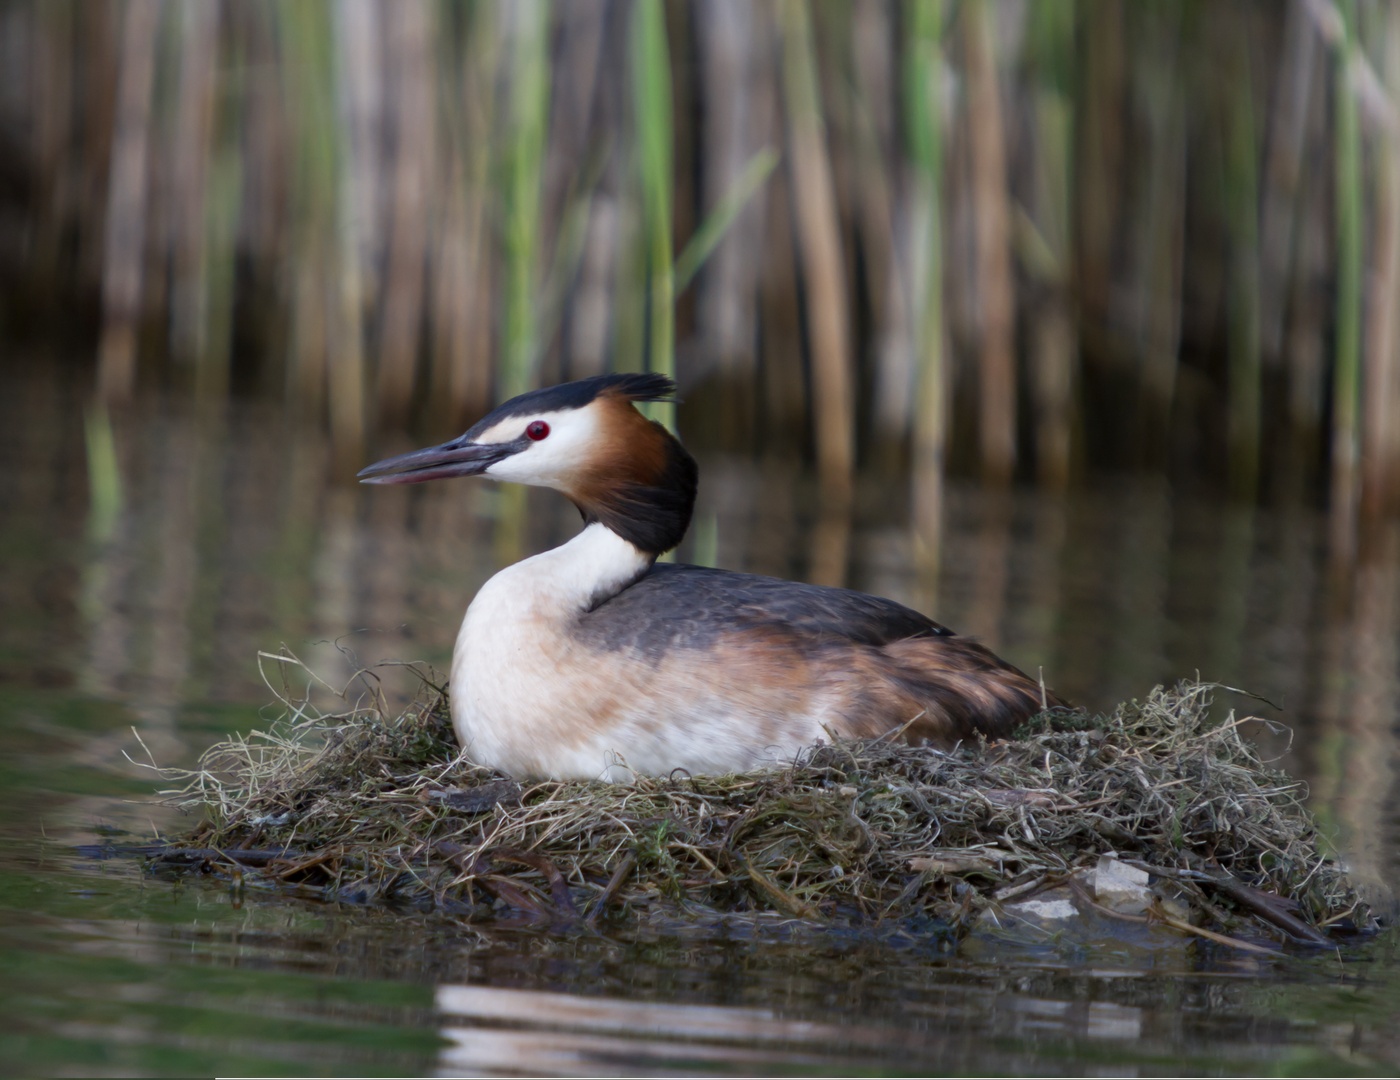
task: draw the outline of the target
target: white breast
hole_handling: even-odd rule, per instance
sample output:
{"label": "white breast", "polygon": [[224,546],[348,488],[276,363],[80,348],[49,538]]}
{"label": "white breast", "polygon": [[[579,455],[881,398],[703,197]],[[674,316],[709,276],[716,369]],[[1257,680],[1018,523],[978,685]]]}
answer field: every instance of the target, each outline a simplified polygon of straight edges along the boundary
{"label": "white breast", "polygon": [[[600,524],[592,524],[568,543],[501,570],[482,587],[467,610],[454,651],[451,678],[452,713],[457,734],[472,760],[521,776],[540,775],[542,764],[556,757],[582,702],[574,674],[582,659],[567,630],[571,622],[599,596],[612,594],[650,568],[650,558]],[[572,774],[600,775],[605,763],[599,758]]]}
{"label": "white breast", "polygon": [[710,657],[681,651],[658,663],[629,652],[601,652],[582,643],[572,631],[580,614],[636,579],[650,567],[650,558],[600,524],[592,524],[567,544],[502,570],[483,586],[466,612],[452,660],[451,693],[454,726],[470,759],[520,778],[628,779],[632,771],[662,776],[679,766],[695,774],[730,772],[790,758],[800,749],[823,739],[821,707],[788,688],[782,701],[723,670]]}

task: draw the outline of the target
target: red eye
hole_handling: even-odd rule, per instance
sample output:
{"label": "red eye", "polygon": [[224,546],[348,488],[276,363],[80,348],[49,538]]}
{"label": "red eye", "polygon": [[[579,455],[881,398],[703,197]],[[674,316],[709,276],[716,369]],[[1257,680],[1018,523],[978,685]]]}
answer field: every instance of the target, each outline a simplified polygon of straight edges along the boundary
{"label": "red eye", "polygon": [[549,425],[546,422],[537,420],[529,424],[525,431],[526,437],[533,441],[540,441],[547,437],[550,431]]}

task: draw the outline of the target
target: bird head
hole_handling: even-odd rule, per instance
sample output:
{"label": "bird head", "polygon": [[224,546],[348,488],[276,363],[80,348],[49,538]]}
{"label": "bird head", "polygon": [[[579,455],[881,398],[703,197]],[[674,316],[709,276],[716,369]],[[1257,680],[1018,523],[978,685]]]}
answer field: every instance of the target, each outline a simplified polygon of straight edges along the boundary
{"label": "bird head", "polygon": [[644,551],[659,554],[678,544],[690,522],[698,473],[693,459],[663,426],[647,419],[635,408],[634,402],[670,399],[676,388],[664,375],[614,374],[577,381],[523,394],[502,404],[457,438],[443,444],[379,461],[358,473],[362,483],[405,484],[458,476],[479,476],[559,490],[573,501],[587,522],[599,521]]}

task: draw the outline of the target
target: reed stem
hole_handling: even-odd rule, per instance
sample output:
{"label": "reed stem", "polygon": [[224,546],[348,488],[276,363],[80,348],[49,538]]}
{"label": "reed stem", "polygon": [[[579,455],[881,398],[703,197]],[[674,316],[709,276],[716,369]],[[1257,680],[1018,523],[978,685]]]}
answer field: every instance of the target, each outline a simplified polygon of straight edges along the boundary
{"label": "reed stem", "polygon": [[[1400,373],[1396,369],[1400,354],[1397,344],[1397,319],[1400,315],[1400,131],[1381,131],[1373,152],[1375,222],[1372,258],[1371,285],[1372,300],[1367,314],[1361,452],[1361,518],[1373,522],[1395,507],[1400,420],[1394,413],[1400,402]],[[1400,77],[1400,12],[1390,5],[1379,13],[1378,36],[1389,100],[1396,103]]]}
{"label": "reed stem", "polygon": [[392,180],[388,258],[378,356],[377,407],[384,423],[401,426],[407,418],[416,378],[420,326],[422,320],[428,229],[433,215],[428,194],[434,168],[436,122],[434,111],[434,53],[431,47],[432,29],[428,0],[397,0],[386,19],[395,85],[393,125],[396,146]]}
{"label": "reed stem", "polygon": [[1354,554],[1356,498],[1357,424],[1360,383],[1360,355],[1362,263],[1363,258],[1361,150],[1358,107],[1350,76],[1358,49],[1355,33],[1355,3],[1343,2],[1345,31],[1335,63],[1335,210],[1337,285],[1331,457],[1330,540],[1334,559],[1349,565]]}
{"label": "reed stem", "polygon": [[1074,120],[1071,89],[1074,54],[1074,10],[1058,0],[1039,0],[1033,11],[1031,48],[1036,69],[1034,151],[1034,226],[1046,257],[1039,266],[1028,267],[1039,278],[1040,302],[1031,313],[1030,374],[1037,477],[1044,488],[1061,492],[1069,483],[1078,335],[1072,304],[1070,281],[1073,258],[1072,215]]}
{"label": "reed stem", "polygon": [[548,53],[550,6],[547,0],[523,0],[501,6],[502,26],[510,36],[511,62],[504,254],[504,306],[498,398],[505,400],[527,391],[534,384],[536,347],[536,291],[538,287],[540,204],[543,154],[547,127],[550,84]]}
{"label": "reed stem", "polygon": [[936,587],[942,531],[944,464],[947,436],[945,337],[943,302],[943,103],[940,85],[944,74],[941,49],[943,6],[941,0],[907,0],[904,11],[908,26],[902,60],[902,88],[907,142],[913,169],[912,223],[914,236],[909,256],[913,334],[917,349],[912,434],[911,473],[915,545],[930,604]]}
{"label": "reed stem", "polygon": [[103,323],[98,362],[98,386],[101,397],[110,403],[129,400],[135,387],[138,320],[141,302],[148,186],[148,147],[157,35],[162,9],[161,0],[129,0],[123,15],[119,75],[108,192],[102,282]]}
{"label": "reed stem", "polygon": [[[642,195],[644,241],[647,257],[648,300],[647,370],[675,378],[674,281],[672,247],[672,191],[674,186],[671,72],[662,0],[634,0],[629,37],[637,161]],[[675,431],[675,405],[671,402],[654,402],[647,407],[650,417]]]}
{"label": "reed stem", "polygon": [[1230,97],[1231,108],[1226,131],[1226,165],[1227,209],[1232,231],[1231,241],[1228,306],[1229,312],[1228,398],[1229,487],[1233,499],[1251,503],[1257,496],[1259,463],[1261,388],[1259,309],[1259,197],[1256,135],[1248,37],[1242,34],[1232,39],[1230,51],[1236,58],[1236,76]]}
{"label": "reed stem", "polygon": [[1016,465],[1016,379],[1014,345],[1014,283],[1010,261],[1008,191],[1002,111],[997,73],[995,28],[987,0],[965,0],[962,11],[968,86],[968,108],[976,261],[976,288],[980,338],[979,361],[979,439],[983,482],[997,487],[1009,484]]}
{"label": "reed stem", "polygon": [[847,505],[852,493],[854,460],[853,389],[845,272],[833,179],[815,67],[810,16],[807,0],[782,0],[782,22],[784,91],[790,152],[789,171],[795,201],[795,221],[807,300],[808,343],[811,353],[813,407],[817,465],[823,498],[838,506]]}

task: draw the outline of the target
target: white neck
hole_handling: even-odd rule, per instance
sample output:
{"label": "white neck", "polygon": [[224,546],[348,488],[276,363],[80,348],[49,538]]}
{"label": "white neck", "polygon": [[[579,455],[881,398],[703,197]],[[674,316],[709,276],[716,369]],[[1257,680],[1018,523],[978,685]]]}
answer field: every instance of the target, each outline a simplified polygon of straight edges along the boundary
{"label": "white neck", "polygon": [[581,614],[618,593],[648,570],[655,559],[596,521],[565,544],[517,563],[497,574],[481,591],[496,592],[499,586],[522,608],[527,608],[538,614],[549,612],[560,615]]}

